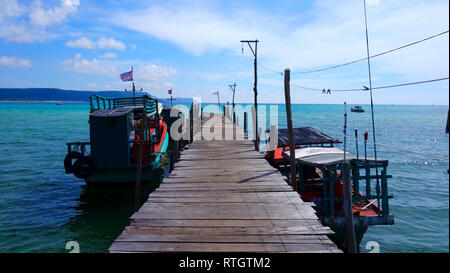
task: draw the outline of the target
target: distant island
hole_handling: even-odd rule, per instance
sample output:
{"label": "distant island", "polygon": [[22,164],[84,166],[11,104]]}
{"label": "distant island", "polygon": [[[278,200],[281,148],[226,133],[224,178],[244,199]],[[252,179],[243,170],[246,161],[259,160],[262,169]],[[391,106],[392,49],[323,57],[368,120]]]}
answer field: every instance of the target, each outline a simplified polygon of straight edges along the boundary
{"label": "distant island", "polygon": [[[103,97],[112,98],[133,97],[133,92],[115,91],[88,91],[66,90],[51,88],[0,88],[0,101],[23,101],[36,102],[43,101],[78,102],[89,102],[89,96],[96,95]],[[173,104],[187,104],[192,102],[192,99],[188,98],[174,98]],[[170,99],[166,98],[159,98],[157,99],[164,103],[170,103]],[[136,92],[136,96],[141,96],[142,94],[151,95],[146,92]]]}

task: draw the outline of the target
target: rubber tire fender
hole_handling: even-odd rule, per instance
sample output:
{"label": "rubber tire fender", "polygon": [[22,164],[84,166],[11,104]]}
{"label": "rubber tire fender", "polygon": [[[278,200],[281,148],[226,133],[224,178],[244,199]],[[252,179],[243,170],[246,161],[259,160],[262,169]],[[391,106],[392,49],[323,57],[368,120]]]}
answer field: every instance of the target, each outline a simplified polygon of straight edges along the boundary
{"label": "rubber tire fender", "polygon": [[85,179],[91,176],[95,171],[96,170],[94,162],[90,157],[82,156],[82,157],[76,160],[73,166],[73,173],[76,177],[81,179]]}
{"label": "rubber tire fender", "polygon": [[68,174],[73,172],[73,168],[72,159],[76,159],[77,160],[83,157],[84,156],[80,153],[75,151],[71,151],[73,152],[68,153],[65,158],[64,160],[64,164],[65,172],[68,173]]}

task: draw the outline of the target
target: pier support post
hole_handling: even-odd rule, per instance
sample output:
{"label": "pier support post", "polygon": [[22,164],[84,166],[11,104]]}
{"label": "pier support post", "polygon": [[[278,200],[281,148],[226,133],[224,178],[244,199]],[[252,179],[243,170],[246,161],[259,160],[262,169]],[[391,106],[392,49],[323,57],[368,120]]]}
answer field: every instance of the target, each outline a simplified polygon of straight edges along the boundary
{"label": "pier support post", "polygon": [[350,162],[344,162],[342,166],[343,187],[344,193],[344,205],[343,203],[344,210],[346,230],[346,243],[347,253],[357,253],[356,238],[355,234],[353,218],[352,203],[352,191],[350,177]]}
{"label": "pier support post", "polygon": [[248,130],[248,121],[247,112],[244,112],[244,126],[243,124],[244,128],[244,132],[247,136]]}
{"label": "pier support post", "polygon": [[449,133],[449,123],[450,109],[448,111],[447,121],[446,128],[446,133]]}
{"label": "pier support post", "polygon": [[143,149],[143,145],[142,141],[140,141],[139,146],[138,155],[137,170],[136,177],[135,196],[135,210],[136,212],[139,210],[140,196],[140,188],[141,190],[140,184],[142,168],[142,159]]}
{"label": "pier support post", "polygon": [[194,117],[193,113],[194,103],[191,104],[189,120],[190,134],[190,140],[189,140],[191,144],[193,141],[193,121]]}
{"label": "pier support post", "polygon": [[293,130],[292,121],[291,103],[290,92],[290,70],[288,67],[284,72],[284,79],[285,101],[286,105],[287,123],[288,131],[289,135],[290,155],[290,170],[291,184],[293,188],[297,191],[296,175],[295,152],[295,147]]}

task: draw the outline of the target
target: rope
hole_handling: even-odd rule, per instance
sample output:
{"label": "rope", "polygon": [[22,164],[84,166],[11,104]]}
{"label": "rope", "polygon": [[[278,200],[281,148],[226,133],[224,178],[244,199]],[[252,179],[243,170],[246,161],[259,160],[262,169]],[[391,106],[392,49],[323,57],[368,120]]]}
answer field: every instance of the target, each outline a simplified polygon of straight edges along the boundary
{"label": "rope", "polygon": [[[443,160],[449,160],[449,158],[437,155],[421,152],[416,151],[390,145],[379,143],[374,143],[370,141],[367,141],[367,143],[372,144],[374,144],[388,148],[399,150],[407,152],[421,155],[435,158]],[[326,132],[332,134],[343,136],[344,135],[338,132],[324,129],[317,126],[309,125],[308,126],[314,127],[318,129]],[[346,136],[356,140],[359,142],[363,142],[364,140],[357,139],[356,137],[352,136]]]}
{"label": "rope", "polygon": [[[448,30],[425,38],[405,45],[392,49],[386,51],[370,56],[370,58],[372,58],[384,55],[404,48],[417,44],[448,33],[450,31]],[[363,58],[348,62],[341,64],[313,70],[297,72],[291,72],[291,74],[304,74],[313,73],[317,72],[324,71],[341,67],[356,63],[367,60],[369,58],[365,57],[367,58]]]}
{"label": "rope", "polygon": [[281,74],[282,77],[284,75],[283,72],[278,71],[274,70],[271,69],[264,66],[262,66],[258,61],[257,65],[262,68],[268,71],[273,72],[279,74]]}
{"label": "rope", "polygon": [[[378,89],[382,89],[398,87],[427,83],[440,81],[447,80],[450,78],[448,77],[442,77],[444,78],[440,78],[428,80],[419,81],[415,82],[405,83],[398,84],[385,86],[374,87],[370,88],[373,90]],[[369,91],[369,89],[361,88],[357,88],[353,89],[330,89],[330,91],[337,92],[359,91]],[[296,85],[291,83],[290,85],[298,88],[315,91],[323,91],[323,88],[315,88],[302,86]]]}

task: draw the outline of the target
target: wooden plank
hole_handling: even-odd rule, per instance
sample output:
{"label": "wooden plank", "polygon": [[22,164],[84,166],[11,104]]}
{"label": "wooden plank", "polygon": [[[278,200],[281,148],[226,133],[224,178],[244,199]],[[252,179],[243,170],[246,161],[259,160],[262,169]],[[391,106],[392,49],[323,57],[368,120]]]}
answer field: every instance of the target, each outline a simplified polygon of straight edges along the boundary
{"label": "wooden plank", "polygon": [[291,252],[300,253],[331,253],[340,252],[331,244],[327,245],[323,243],[317,244],[258,244],[244,243],[240,244],[236,243],[172,243],[150,242],[123,242],[117,241],[111,246],[110,251],[113,252],[260,252],[287,253]]}
{"label": "wooden plank", "polygon": [[305,219],[285,220],[278,220],[274,221],[265,219],[263,220],[249,219],[245,220],[239,219],[223,219],[219,220],[203,219],[136,219],[132,218],[131,225],[125,229],[136,228],[142,229],[146,227],[203,227],[201,228],[210,227],[220,228],[229,227],[243,227],[247,228],[256,227],[260,228],[265,227],[312,227],[321,229],[331,231],[328,227],[322,226],[318,220]]}
{"label": "wooden plank", "polygon": [[[110,248],[110,252],[279,252],[340,252],[327,236],[333,233],[330,228],[321,224],[313,208],[314,204],[302,201],[298,194],[293,191],[279,171],[268,164],[263,155],[255,151],[253,142],[249,140],[216,140],[212,141],[196,140],[185,148],[181,153],[181,159],[176,163],[172,172],[150,196],[143,206],[130,217],[131,223],[114,242]],[[228,137],[233,126],[226,118],[226,123],[215,136],[222,136],[222,129]],[[221,122],[221,115],[212,117],[214,122]]]}
{"label": "wooden plank", "polygon": [[180,242],[196,243],[194,242],[215,243],[248,243],[271,244],[293,244],[291,243],[300,244],[313,244],[328,243],[324,237],[324,235],[250,235],[229,235],[225,236],[221,235],[197,234],[182,234],[184,235],[176,234],[146,234],[129,232],[125,232],[118,237],[116,241],[127,242],[171,242],[175,243]]}
{"label": "wooden plank", "polygon": [[273,197],[284,197],[288,198],[289,197],[296,198],[301,200],[298,195],[294,191],[276,192],[215,192],[193,191],[186,191],[182,192],[178,191],[161,191],[159,188],[148,197],[197,197],[202,198],[209,197],[213,198],[228,197],[247,198],[245,199],[254,198],[258,198],[263,199]]}
{"label": "wooden plank", "polygon": [[130,232],[137,234],[163,234],[167,235],[174,234],[204,234],[221,236],[236,235],[246,235],[250,236],[263,235],[325,235],[334,233],[327,227],[321,226],[318,221],[316,225],[302,226],[290,226],[286,227],[282,226],[228,226],[224,227],[212,226],[201,226],[203,227],[195,226],[194,227],[186,226],[130,226],[125,229],[123,233],[130,233]]}

